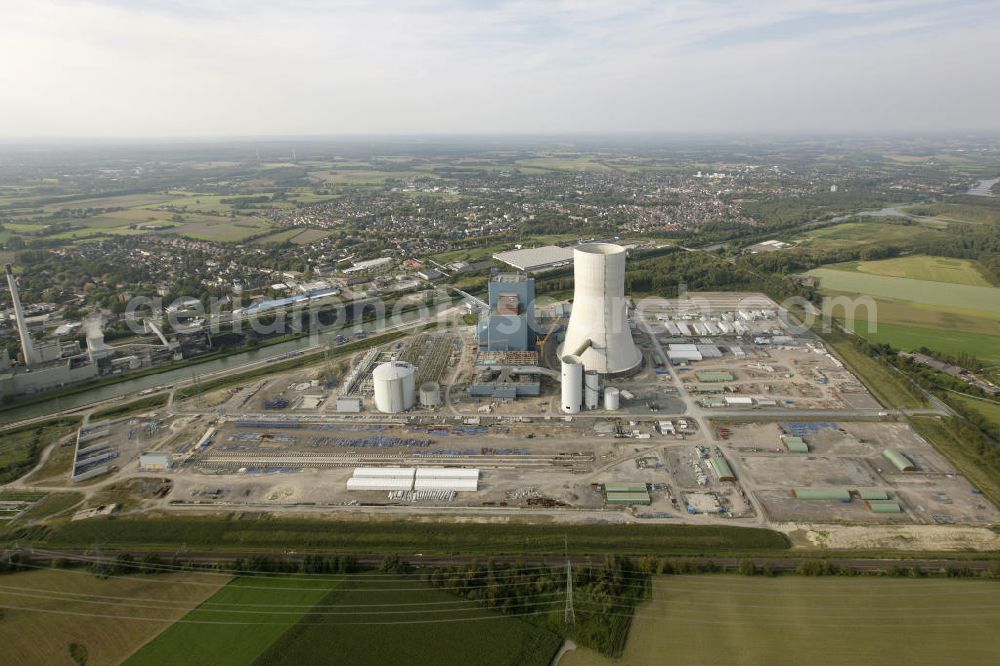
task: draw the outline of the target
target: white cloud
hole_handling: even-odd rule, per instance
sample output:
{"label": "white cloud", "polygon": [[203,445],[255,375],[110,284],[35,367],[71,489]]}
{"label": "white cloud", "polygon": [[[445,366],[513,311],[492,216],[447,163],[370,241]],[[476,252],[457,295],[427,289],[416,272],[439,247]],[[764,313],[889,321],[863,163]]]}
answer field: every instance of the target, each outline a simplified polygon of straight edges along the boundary
{"label": "white cloud", "polygon": [[917,0],[822,2],[818,0],[756,2],[583,0],[462,2],[458,0],[286,2],[75,2],[68,0],[4,3],[0,25],[0,133],[9,136],[175,136],[276,134],[609,131],[838,131],[1000,129],[1000,92],[990,65],[999,52],[998,25],[986,2],[952,3]]}

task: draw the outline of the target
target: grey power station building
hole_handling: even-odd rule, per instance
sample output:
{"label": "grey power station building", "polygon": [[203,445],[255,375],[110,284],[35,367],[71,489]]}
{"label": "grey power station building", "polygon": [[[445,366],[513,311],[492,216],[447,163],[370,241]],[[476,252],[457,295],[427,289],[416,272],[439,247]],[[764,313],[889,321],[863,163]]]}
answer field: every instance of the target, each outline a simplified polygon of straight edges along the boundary
{"label": "grey power station building", "polygon": [[519,273],[496,273],[491,276],[488,288],[488,298],[489,312],[481,317],[479,324],[479,345],[481,350],[490,351],[531,351],[535,350],[534,312],[535,290],[534,279]]}

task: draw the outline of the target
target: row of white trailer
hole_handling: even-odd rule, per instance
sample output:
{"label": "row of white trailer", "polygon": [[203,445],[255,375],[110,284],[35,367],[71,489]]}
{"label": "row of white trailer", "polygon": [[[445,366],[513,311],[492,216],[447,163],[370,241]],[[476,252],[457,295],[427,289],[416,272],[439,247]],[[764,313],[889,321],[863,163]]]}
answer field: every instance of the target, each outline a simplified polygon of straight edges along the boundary
{"label": "row of white trailer", "polygon": [[699,322],[681,322],[665,321],[664,325],[668,334],[675,337],[680,336],[686,337],[705,336],[723,336],[728,335],[745,336],[751,333],[750,329],[741,321],[729,322],[722,321],[716,322],[709,321]]}
{"label": "row of white trailer", "polygon": [[478,491],[479,468],[466,468],[362,467],[355,469],[347,484],[347,490],[370,491],[439,491],[472,492]]}
{"label": "row of white trailer", "polygon": [[682,362],[699,361],[710,358],[722,358],[724,348],[736,358],[741,359],[746,358],[746,352],[738,345],[722,347],[712,344],[688,344],[672,343],[668,345],[667,356],[671,362]]}

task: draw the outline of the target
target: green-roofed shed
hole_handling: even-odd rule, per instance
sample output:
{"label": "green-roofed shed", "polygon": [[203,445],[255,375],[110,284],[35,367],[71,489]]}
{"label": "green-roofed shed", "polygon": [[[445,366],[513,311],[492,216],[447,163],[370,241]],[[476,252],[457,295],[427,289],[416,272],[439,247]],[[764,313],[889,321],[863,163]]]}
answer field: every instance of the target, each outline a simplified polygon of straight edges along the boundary
{"label": "green-roofed shed", "polygon": [[859,496],[861,500],[888,500],[889,498],[887,491],[875,490],[859,490]]}
{"label": "green-roofed shed", "polygon": [[851,497],[850,492],[845,489],[804,488],[796,488],[792,490],[792,495],[798,499],[811,500],[827,500],[850,501]]}
{"label": "green-roofed shed", "polygon": [[793,436],[782,436],[782,440],[787,450],[793,453],[809,453],[809,447],[801,437]]}
{"label": "green-roofed shed", "polygon": [[712,396],[705,398],[703,402],[706,407],[713,408],[718,408],[725,407],[727,403],[725,399],[720,397]]}
{"label": "green-roofed shed", "polygon": [[900,452],[892,449],[885,449],[882,454],[893,463],[900,472],[907,472],[916,471],[916,467],[913,462]]}
{"label": "green-roofed shed", "polygon": [[709,383],[734,381],[734,377],[733,374],[727,371],[705,371],[696,373],[699,381]]}
{"label": "green-roofed shed", "polygon": [[636,492],[647,493],[647,485],[644,483],[607,483],[605,486],[605,491],[609,493],[621,493]]}
{"label": "green-roofed shed", "polygon": [[874,500],[870,500],[866,502],[872,512],[877,513],[902,513],[902,507],[897,502],[889,500],[884,501]]}
{"label": "green-roofed shed", "polygon": [[720,481],[736,481],[736,478],[731,468],[725,458],[720,455],[716,455],[709,458],[709,463],[719,480]]}
{"label": "green-roofed shed", "polygon": [[608,492],[606,495],[608,505],[647,505],[651,504],[651,498],[647,492],[640,493],[634,492],[627,492],[623,493],[615,492]]}
{"label": "green-roofed shed", "polygon": [[725,392],[725,388],[723,385],[715,384],[698,384],[696,387],[696,392],[704,394],[720,394]]}

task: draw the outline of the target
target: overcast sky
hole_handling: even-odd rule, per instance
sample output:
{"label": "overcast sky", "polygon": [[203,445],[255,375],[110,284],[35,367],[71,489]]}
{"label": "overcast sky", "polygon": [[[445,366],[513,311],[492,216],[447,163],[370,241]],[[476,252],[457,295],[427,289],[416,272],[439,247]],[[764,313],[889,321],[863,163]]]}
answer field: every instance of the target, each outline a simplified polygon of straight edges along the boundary
{"label": "overcast sky", "polygon": [[292,135],[372,133],[737,132],[850,132],[1000,130],[1000,3],[996,0],[388,0],[0,0],[0,138],[58,137]]}

